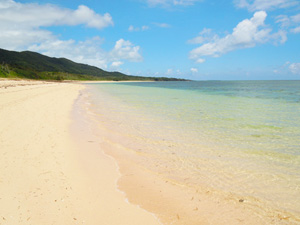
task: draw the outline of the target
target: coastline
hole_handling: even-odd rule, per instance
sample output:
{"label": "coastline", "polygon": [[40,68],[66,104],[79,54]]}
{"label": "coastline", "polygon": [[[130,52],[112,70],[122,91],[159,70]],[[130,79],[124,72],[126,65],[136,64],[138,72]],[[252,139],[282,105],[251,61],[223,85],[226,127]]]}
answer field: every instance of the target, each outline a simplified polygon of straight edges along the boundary
{"label": "coastline", "polygon": [[[114,161],[98,151],[99,145],[91,146],[90,137],[86,132],[89,127],[83,126],[81,130],[74,131],[74,118],[71,114],[76,100],[84,86],[80,84],[53,82],[15,80],[11,81],[5,80],[5,84],[0,82],[0,147],[1,151],[0,168],[0,192],[4,194],[0,195],[0,218],[1,224],[142,224],[160,224],[158,220],[150,213],[134,205],[126,203],[123,193],[116,188],[116,181],[119,177]],[[74,132],[78,134],[77,141]]]}
{"label": "coastline", "polygon": [[261,218],[261,211],[268,211],[270,206],[264,205],[258,210],[254,204],[257,199],[243,198],[243,196],[229,195],[200,186],[184,186],[138,164],[135,158],[138,152],[123,145],[127,140],[112,128],[110,123],[102,124],[97,113],[92,109],[91,94],[88,89],[88,85],[74,82],[15,81],[6,80],[5,84],[0,82],[0,151],[1,155],[0,164],[0,192],[5,194],[0,197],[0,224],[126,224],[159,224],[187,225],[212,224],[294,224],[289,217],[275,212]]}
{"label": "coastline", "polygon": [[[134,117],[122,112],[117,106],[118,104],[103,91],[99,93],[92,91],[92,85],[85,92],[86,98],[83,102],[87,103],[85,112],[89,114],[89,118],[92,122],[95,135],[101,140],[100,144],[101,148],[106,154],[111,156],[117,161],[121,175],[118,181],[118,188],[126,194],[126,196],[131,203],[138,205],[150,212],[156,214],[163,224],[192,224],[190,225],[208,224],[297,224],[292,215],[287,212],[283,212],[278,210],[271,205],[257,198],[246,195],[240,195],[203,185],[194,185],[188,181],[188,173],[186,176],[187,181],[181,182],[169,178],[163,174],[149,168],[141,163],[140,156],[151,160],[151,151],[147,153],[140,150],[147,147],[147,139],[137,143],[130,139],[130,126],[135,126]],[[93,99],[91,97],[98,93],[99,95]],[[131,113],[131,108],[124,111]],[[101,102],[101,105],[97,105],[97,102]]]}

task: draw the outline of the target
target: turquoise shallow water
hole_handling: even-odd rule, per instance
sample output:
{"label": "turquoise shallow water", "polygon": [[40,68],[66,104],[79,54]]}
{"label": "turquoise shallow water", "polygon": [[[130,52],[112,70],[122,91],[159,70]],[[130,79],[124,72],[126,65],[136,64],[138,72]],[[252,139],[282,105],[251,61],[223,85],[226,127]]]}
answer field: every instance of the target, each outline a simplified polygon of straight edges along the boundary
{"label": "turquoise shallow water", "polygon": [[158,172],[167,178],[182,184],[193,186],[200,185],[230,193],[255,199],[271,209],[275,209],[293,216],[296,220],[300,218],[300,94],[300,81],[201,81],[197,82],[162,82],[89,84],[92,95],[91,101],[95,111],[99,116],[99,121],[109,126],[119,139],[119,143],[140,154],[136,161],[151,170]]}

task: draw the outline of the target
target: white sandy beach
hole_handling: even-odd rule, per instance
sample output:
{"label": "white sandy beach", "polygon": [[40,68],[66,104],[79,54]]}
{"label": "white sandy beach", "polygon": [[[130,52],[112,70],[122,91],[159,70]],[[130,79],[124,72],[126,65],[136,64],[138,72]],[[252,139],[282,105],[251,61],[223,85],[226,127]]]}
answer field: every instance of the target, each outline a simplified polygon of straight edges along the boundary
{"label": "white sandy beach", "polygon": [[[96,112],[91,110],[92,102],[88,100],[90,93],[85,85],[75,82],[64,83],[54,82],[0,79],[0,225],[30,224],[35,225],[46,224],[133,225],[176,224],[180,225],[221,224],[237,225],[242,224],[299,224],[290,220],[290,216],[275,211],[262,203],[260,208],[254,206],[256,199],[247,198],[244,202],[243,196],[229,195],[217,192],[204,186],[190,187],[179,185],[143,167],[134,161],[136,156],[134,151],[125,151],[122,142],[128,140],[116,133],[120,128],[114,130],[108,122],[111,130],[98,122]],[[105,105],[102,101],[102,108],[105,109]]]}
{"label": "white sandy beach", "polygon": [[117,189],[116,182],[120,175],[114,160],[99,151],[99,145],[86,126],[80,126],[84,122],[72,123],[72,110],[73,104],[84,86],[79,84],[59,83],[54,83],[38,81],[22,81],[0,80],[0,206],[0,224],[7,224],[11,225],[20,224],[107,224],[119,225],[131,224],[160,224],[156,217],[150,213],[138,207],[127,202],[124,194]]}

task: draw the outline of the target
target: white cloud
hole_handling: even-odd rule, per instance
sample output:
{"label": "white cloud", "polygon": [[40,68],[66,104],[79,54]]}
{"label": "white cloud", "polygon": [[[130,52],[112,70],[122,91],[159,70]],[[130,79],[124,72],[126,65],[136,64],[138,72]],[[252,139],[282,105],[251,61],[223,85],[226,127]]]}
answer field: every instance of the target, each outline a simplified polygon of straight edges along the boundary
{"label": "white cloud", "polygon": [[165,7],[176,6],[180,5],[179,6],[183,5],[182,6],[194,5],[197,2],[203,1],[201,0],[146,0],[149,6],[161,6]]}
{"label": "white cloud", "polygon": [[134,26],[130,25],[128,29],[128,31],[135,31],[135,30]]}
{"label": "white cloud", "polygon": [[81,41],[77,42],[73,40],[69,40],[65,41],[53,38],[53,39],[45,41],[39,44],[35,44],[28,47],[28,50],[32,51],[36,51],[49,56],[54,57],[64,57],[76,62],[83,63],[96,66],[102,68],[107,68],[107,64],[112,60],[107,57],[109,53],[106,52],[101,49],[101,45],[103,41],[100,37],[95,37],[85,41]]}
{"label": "white cloud", "polygon": [[275,45],[278,45],[278,43],[280,44],[284,44],[287,40],[287,31],[283,30],[279,30],[278,32],[274,33],[271,35],[270,36],[270,40],[273,40]]}
{"label": "white cloud", "polygon": [[45,41],[54,39],[55,37],[50,31],[39,29],[18,28],[17,30],[14,26],[2,26],[0,23],[0,47],[3,48],[10,50],[22,50],[26,49],[29,45],[36,43],[40,43]]}
{"label": "white cloud", "polygon": [[296,15],[291,17],[292,21],[296,23],[300,23],[300,13]]}
{"label": "white cloud", "polygon": [[192,68],[189,70],[193,73],[198,73],[198,69],[196,68]]}
{"label": "white cloud", "polygon": [[172,26],[166,23],[152,23],[158,27],[163,28],[168,28]]}
{"label": "white cloud", "polygon": [[83,24],[88,27],[100,29],[113,25],[113,21],[111,16],[107,13],[103,15],[98,14],[86,6],[81,5],[75,10],[65,8],[61,8],[57,6],[48,4],[44,5],[34,4],[26,4],[18,3],[12,0],[0,0],[0,19],[1,23],[12,24],[19,27],[26,27],[35,28],[59,25],[69,25],[73,26]]}
{"label": "white cloud", "polygon": [[180,69],[177,69],[176,72],[177,75],[181,75],[182,73]]}
{"label": "white cloud", "polygon": [[235,0],[235,5],[240,8],[246,8],[250,11],[265,10],[273,10],[279,8],[286,8],[294,6],[299,5],[299,1],[297,0]]}
{"label": "white cloud", "polygon": [[132,25],[130,25],[128,29],[128,31],[132,32],[135,31],[144,31],[150,29],[150,27],[145,25],[144,25],[141,27],[135,27]]}
{"label": "white cloud", "polygon": [[167,75],[171,75],[173,73],[173,69],[168,69],[166,73]]}
{"label": "white cloud", "polygon": [[149,28],[149,26],[145,26],[145,25],[140,28],[143,30],[148,30]]}
{"label": "white cloud", "polygon": [[196,2],[198,1],[196,0],[174,0],[173,3],[175,5],[192,5]]}
{"label": "white cloud", "polygon": [[[150,27],[146,25],[144,25],[140,27],[135,27],[132,25],[130,25],[128,29],[128,31],[133,32],[141,31],[145,31],[150,29]],[[167,28],[172,27],[168,24],[164,23],[151,23],[154,25],[161,28]]]}
{"label": "white cloud", "polygon": [[288,61],[286,62],[282,65],[277,68],[276,68],[272,71],[277,74],[287,74],[292,73],[290,74],[300,75],[300,62],[296,63],[292,63]]}
{"label": "white cloud", "polygon": [[198,36],[190,40],[188,40],[189,45],[190,44],[200,44],[204,43],[206,38],[202,36]]}
{"label": "white cloud", "polygon": [[188,40],[188,43],[191,44],[201,44],[205,42],[206,41],[216,39],[218,38],[217,35],[213,34],[211,29],[204,28],[199,34],[201,36],[198,36],[190,40]]}
{"label": "white cloud", "polygon": [[292,31],[290,32],[295,33],[300,33],[300,26],[297,27],[290,30]]}
{"label": "white cloud", "polygon": [[290,26],[290,18],[286,15],[279,15],[278,17],[277,15],[275,22],[280,24],[281,27],[286,27]]}
{"label": "white cloud", "polygon": [[133,44],[129,41],[121,39],[117,41],[114,47],[111,51],[104,51],[101,46],[104,40],[97,36],[84,41],[66,40],[60,40],[58,36],[47,30],[47,27],[54,26],[65,25],[69,26],[82,25],[93,28],[100,29],[113,25],[113,21],[109,13],[102,15],[96,13],[91,9],[82,5],[75,10],[59,7],[54,5],[26,4],[18,3],[12,0],[0,0],[0,47],[10,50],[27,50],[36,51],[52,57],[64,57],[72,60],[78,62],[105,68],[110,64],[116,66],[121,66],[121,60],[134,61],[141,61],[142,57],[140,54],[140,47]]}
{"label": "white cloud", "polygon": [[123,64],[125,64],[123,62],[119,61],[115,61],[111,63],[111,67],[116,68],[122,65]]}
{"label": "white cloud", "polygon": [[140,46],[134,46],[130,41],[126,41],[122,39],[117,41],[114,47],[111,51],[104,51],[101,47],[103,40],[99,37],[94,37],[94,38],[83,41],[78,42],[71,40],[64,41],[56,39],[46,41],[40,44],[36,44],[29,47],[28,50],[33,51],[41,52],[43,54],[54,57],[63,57],[67,58],[76,62],[84,63],[106,69],[111,62],[111,66],[119,66],[123,64],[120,60],[135,61],[139,61],[143,59],[139,52]]}
{"label": "white cloud", "polygon": [[291,65],[290,63],[289,70],[294,74],[300,75],[300,63],[292,63]]}
{"label": "white cloud", "polygon": [[288,30],[293,33],[299,33],[300,31],[300,25],[299,27],[300,19],[300,14],[296,14],[298,15],[290,16],[290,17],[286,15],[280,15],[276,17],[276,23],[279,23],[282,28],[286,30]]}
{"label": "white cloud", "polygon": [[57,24],[75,25],[82,24],[86,24],[86,26],[93,28],[101,29],[108,26],[113,25],[112,17],[107,13],[103,15],[97,14],[86,6],[82,5],[80,5],[77,10],[65,13],[65,14],[62,18]]}
{"label": "white cloud", "polygon": [[110,53],[110,58],[118,60],[120,59],[124,59],[129,61],[138,62],[143,60],[143,59],[139,52],[140,48],[139,46],[135,46],[129,41],[123,40],[125,39],[121,39],[116,42],[116,43],[113,50]]}
{"label": "white cloud", "polygon": [[204,63],[205,61],[205,59],[199,58],[196,60],[196,63]]}
{"label": "white cloud", "polygon": [[[172,76],[182,76],[183,74],[183,72],[179,69],[174,68],[170,68],[163,74],[161,75],[165,76],[163,75]],[[161,73],[156,73],[158,74],[154,74],[157,75]],[[152,73],[148,74],[151,75],[151,74]]]}
{"label": "white cloud", "polygon": [[218,57],[231,51],[238,49],[248,48],[256,46],[257,44],[264,43],[271,40],[280,41],[282,44],[286,39],[286,34],[284,31],[280,31],[271,35],[271,29],[265,26],[264,22],[267,16],[266,12],[260,11],[255,13],[251,19],[246,19],[242,21],[234,28],[232,33],[225,36],[226,37],[220,38],[216,35],[211,39],[206,37],[200,36],[191,40],[206,41],[201,46],[190,51],[190,58],[198,62],[203,62],[202,56],[207,56]]}
{"label": "white cloud", "polygon": [[280,15],[276,17],[276,23],[279,23],[281,26],[286,27],[300,23],[300,14],[296,14],[298,15],[290,16],[290,17],[286,15]]}
{"label": "white cloud", "polygon": [[94,11],[83,5],[79,6],[77,10],[72,10],[58,7],[54,5],[46,4],[48,5],[30,4],[26,4],[18,3],[12,0],[0,0],[0,47],[12,50],[16,50],[25,49],[27,46],[55,39],[55,38],[52,32],[46,30],[46,27],[53,26],[64,25],[73,26],[83,24],[89,27],[100,29],[113,25],[113,21],[110,15],[107,13],[103,15],[97,14]]}

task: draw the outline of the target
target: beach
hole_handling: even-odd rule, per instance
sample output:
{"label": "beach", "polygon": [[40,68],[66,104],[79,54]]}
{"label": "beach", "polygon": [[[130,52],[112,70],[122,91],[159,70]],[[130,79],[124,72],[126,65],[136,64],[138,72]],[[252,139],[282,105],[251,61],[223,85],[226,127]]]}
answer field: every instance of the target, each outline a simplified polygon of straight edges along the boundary
{"label": "beach", "polygon": [[[297,142],[298,128],[297,122],[274,125],[261,123],[265,118],[250,118],[251,110],[274,104],[273,109],[286,107],[290,110],[271,118],[286,118],[293,115],[298,104],[293,98],[287,102],[272,102],[274,98],[243,98],[251,92],[244,92],[240,98],[240,82],[228,87],[231,93],[215,92],[224,87],[223,83],[205,83],[204,87],[208,89],[205,93],[191,92],[186,87],[195,87],[201,83],[168,83],[58,82],[1,79],[0,87],[0,224],[83,224],[142,225],[163,224],[167,225],[246,224],[299,224],[298,201],[298,158],[292,155],[297,153],[297,146],[286,144],[282,152],[276,152],[274,146],[281,147],[282,140],[286,140],[285,134],[290,131],[293,136],[285,142],[290,143]],[[245,120],[232,120],[224,117],[232,116],[227,105],[238,115],[236,108],[246,107],[250,114],[242,110],[241,118],[249,117],[248,126],[244,126]],[[231,98],[235,86],[239,87],[237,97]],[[268,151],[260,150],[251,141],[257,143]],[[268,87],[269,83],[255,84],[255,87],[261,86]],[[209,93],[211,84],[213,88],[213,94]],[[271,114],[280,110],[272,110],[266,116]],[[223,129],[218,134],[217,126]],[[245,148],[245,139],[249,145]]]}
{"label": "beach", "polygon": [[300,27],[300,0],[234,0],[230,1],[178,0],[73,1],[45,0],[0,0],[0,225],[300,225],[300,60],[299,53]]}
{"label": "beach", "polygon": [[124,194],[117,189],[117,181],[120,176],[117,165],[113,159],[99,150],[99,144],[87,126],[84,126],[84,121],[74,123],[74,103],[84,86],[80,84],[72,83],[14,80],[0,80],[0,194],[0,224],[6,225],[23,224],[147,224],[160,224],[157,218],[152,214],[135,205],[129,204]]}

